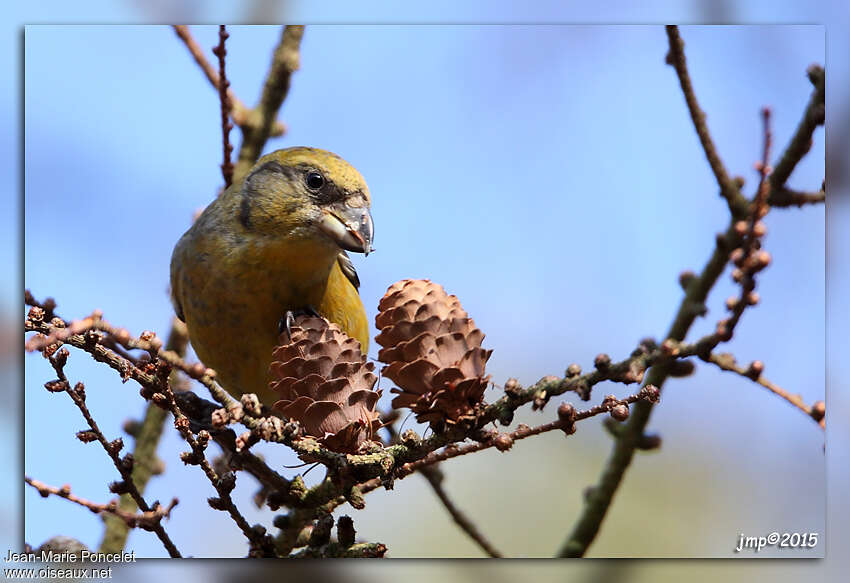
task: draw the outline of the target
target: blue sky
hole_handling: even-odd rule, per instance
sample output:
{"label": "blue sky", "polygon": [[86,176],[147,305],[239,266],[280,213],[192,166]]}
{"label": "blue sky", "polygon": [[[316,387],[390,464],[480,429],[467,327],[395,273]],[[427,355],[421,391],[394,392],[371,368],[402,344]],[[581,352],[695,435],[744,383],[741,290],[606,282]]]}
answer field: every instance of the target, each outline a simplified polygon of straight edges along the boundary
{"label": "blue sky", "polygon": [[[498,383],[513,375],[526,384],[575,362],[588,368],[599,351],[623,358],[643,336],[664,334],[682,293],[676,281],[679,270],[701,268],[727,215],[698,143],[672,68],[665,65],[666,37],[661,26],[602,27],[424,26],[311,26],[302,44],[302,64],[281,114],[291,132],[268,146],[311,145],[334,150],[359,168],[372,189],[377,253],[355,258],[370,319],[386,286],[404,277],[430,277],[458,295],[495,350],[488,369]],[[98,307],[114,324],[166,333],[171,313],[167,295],[169,253],[195,211],[213,197],[220,183],[218,105],[215,94],[168,27],[34,26],[26,30],[25,284],[39,297],[54,295],[65,318],[81,317]],[[671,383],[651,425],[666,437],[664,456],[685,461],[696,451],[719,476],[713,497],[758,489],[759,499],[734,505],[756,529],[766,519],[823,530],[824,479],[821,431],[797,411],[741,379],[702,367],[694,378]],[[810,93],[805,67],[824,60],[823,28],[817,26],[682,28],[693,81],[719,150],[731,173],[744,176],[752,193],[761,140],[759,108],[772,106],[777,151],[787,143]],[[743,360],[762,359],[770,378],[813,401],[824,396],[824,208],[776,211],[769,216],[766,244],[776,261],[759,282],[764,304],[747,313],[730,348]],[[27,356],[26,472],[50,483],[70,482],[79,493],[101,500],[112,474],[101,453],[70,438],[82,425],[71,405],[39,388],[51,373],[40,356]],[[169,433],[161,451],[170,472],[151,483],[151,496],[182,501],[168,528],[191,555],[242,554],[238,533],[227,520],[204,509],[209,487],[198,473],[179,466],[179,440]],[[122,421],[144,410],[135,388],[74,353],[68,373],[89,386],[89,401],[107,435],[119,436]],[[233,89],[248,104],[255,102],[278,30],[274,27],[231,27],[228,67]],[[26,492],[26,540],[37,544],[65,524],[88,545],[99,543],[100,521],[60,500],[45,500]],[[412,549],[401,534],[381,532],[382,508],[424,497],[403,481],[393,501],[382,495],[358,520],[371,539],[391,538],[397,549]],[[789,181],[797,188],[816,189],[823,179],[824,134],[817,132],[812,152]],[[608,445],[592,420],[586,438],[594,455],[568,448],[594,475]],[[727,275],[711,295],[709,317],[695,325],[692,337],[710,331],[733,287]],[[198,546],[197,523],[224,531],[219,547]],[[130,543],[143,555],[160,556],[155,538],[135,533]],[[194,33],[205,48],[215,43],[215,28],[195,28]],[[616,504],[606,529],[627,529]],[[580,498],[578,489],[560,500],[565,515]],[[459,484],[474,480],[459,463],[451,469]],[[594,395],[626,394],[624,387],[602,385]],[[255,489],[245,480],[238,494],[246,501]],[[282,464],[295,461],[277,451],[268,454]],[[797,498],[797,508],[783,508],[788,495]],[[256,512],[250,519],[270,521],[270,514]],[[552,411],[525,420],[548,421]],[[545,480],[545,470],[524,468]]]}

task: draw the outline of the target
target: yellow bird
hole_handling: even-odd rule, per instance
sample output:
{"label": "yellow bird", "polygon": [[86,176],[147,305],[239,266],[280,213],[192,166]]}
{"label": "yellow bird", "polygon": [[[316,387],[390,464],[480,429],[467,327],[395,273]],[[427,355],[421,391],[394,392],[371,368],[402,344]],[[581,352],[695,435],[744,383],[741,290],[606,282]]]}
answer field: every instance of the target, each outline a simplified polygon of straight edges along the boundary
{"label": "yellow bird", "polygon": [[271,405],[277,398],[268,388],[271,357],[280,335],[299,312],[316,313],[339,325],[348,334],[359,341],[364,354],[368,350],[369,326],[358,291],[359,280],[346,251],[368,253],[372,250],[373,230],[368,187],[359,172],[336,154],[315,148],[295,147],[276,151],[261,157],[241,183],[232,185],[208,206],[175,246],[171,262],[172,298],[177,316],[187,324],[191,343],[202,362],[217,371],[219,383],[232,394],[256,393],[262,402]]}

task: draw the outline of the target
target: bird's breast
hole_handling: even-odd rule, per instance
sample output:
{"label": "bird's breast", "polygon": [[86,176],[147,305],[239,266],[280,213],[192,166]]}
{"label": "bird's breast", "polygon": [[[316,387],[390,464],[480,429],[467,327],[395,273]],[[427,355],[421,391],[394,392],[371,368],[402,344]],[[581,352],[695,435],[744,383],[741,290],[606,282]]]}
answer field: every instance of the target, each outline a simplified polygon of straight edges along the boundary
{"label": "bird's breast", "polygon": [[203,362],[217,371],[224,386],[233,393],[254,392],[262,393],[267,382],[267,370],[272,349],[278,341],[278,324],[287,311],[313,307],[321,312],[322,303],[328,295],[328,284],[331,268],[336,264],[336,255],[310,245],[294,243],[287,244],[243,239],[239,244],[201,245],[183,260],[180,277],[181,303],[194,349]]}

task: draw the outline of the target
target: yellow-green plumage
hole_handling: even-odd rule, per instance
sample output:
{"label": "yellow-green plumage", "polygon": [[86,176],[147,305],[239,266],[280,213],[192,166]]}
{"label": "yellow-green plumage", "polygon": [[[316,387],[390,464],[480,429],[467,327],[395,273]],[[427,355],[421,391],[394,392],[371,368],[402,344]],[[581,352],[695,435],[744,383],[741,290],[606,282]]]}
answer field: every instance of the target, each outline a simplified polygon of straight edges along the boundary
{"label": "yellow-green plumage", "polygon": [[[280,319],[290,310],[314,309],[360,342],[364,352],[368,350],[369,330],[364,307],[354,284],[341,269],[338,258],[343,248],[317,226],[328,209],[368,213],[369,193],[361,174],[336,155],[312,148],[292,148],[271,153],[259,160],[242,184],[232,186],[211,203],[176,245],[171,262],[172,295],[179,316],[185,320],[194,349],[203,363],[216,370],[221,384],[233,394],[255,393],[268,405],[276,399],[268,389],[268,369],[273,348],[278,343]],[[305,176],[311,172],[322,174],[327,182],[321,191],[312,192],[305,184]],[[371,222],[366,249],[371,244]]]}

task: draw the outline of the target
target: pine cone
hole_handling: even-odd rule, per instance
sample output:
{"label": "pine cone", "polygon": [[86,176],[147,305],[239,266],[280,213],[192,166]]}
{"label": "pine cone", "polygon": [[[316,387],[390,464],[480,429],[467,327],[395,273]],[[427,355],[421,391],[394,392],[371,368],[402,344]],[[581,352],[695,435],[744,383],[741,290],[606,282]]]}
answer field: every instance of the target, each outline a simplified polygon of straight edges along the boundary
{"label": "pine cone", "polygon": [[391,402],[394,408],[408,407],[415,412],[420,422],[428,422],[436,429],[473,418],[489,381],[489,375],[485,376],[485,364],[493,351],[480,347],[484,336],[461,306],[457,296],[448,296],[442,287],[427,280],[403,280],[392,285],[380,302],[376,323],[381,332],[375,339],[382,347],[377,358],[387,364],[382,373],[402,388],[392,390],[399,395]]}
{"label": "pine cone", "polygon": [[318,317],[299,316],[291,328],[291,341],[284,332],[280,339],[281,343],[274,351],[270,369],[273,380],[269,387],[281,397],[272,408],[300,423],[306,435],[317,438],[328,449],[342,453],[355,453],[364,442],[372,438],[381,425],[376,407],[381,392],[373,390],[377,380],[372,362],[368,362],[361,352],[359,343],[345,334],[337,325]]}

